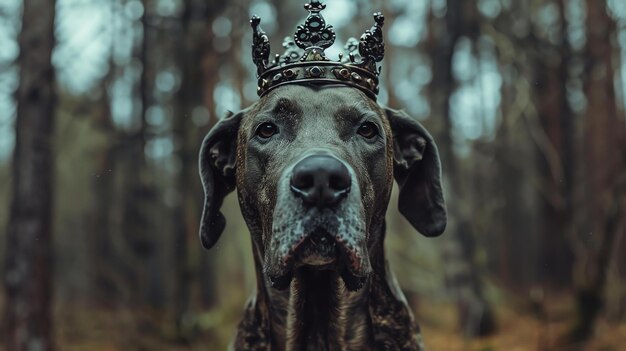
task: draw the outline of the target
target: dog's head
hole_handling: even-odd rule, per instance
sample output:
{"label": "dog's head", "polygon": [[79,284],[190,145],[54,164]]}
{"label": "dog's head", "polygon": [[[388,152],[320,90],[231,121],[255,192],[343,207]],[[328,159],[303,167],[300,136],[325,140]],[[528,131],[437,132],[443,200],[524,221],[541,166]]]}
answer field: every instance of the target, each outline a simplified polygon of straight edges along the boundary
{"label": "dog's head", "polygon": [[220,120],[205,138],[200,152],[200,171],[206,197],[200,232],[202,244],[207,248],[212,247],[224,229],[225,219],[220,210],[224,197],[236,187],[242,212],[252,234],[254,247],[265,274],[275,288],[287,288],[295,269],[302,266],[337,270],[350,290],[358,289],[372,270],[370,259],[372,252],[381,246],[385,214],[394,177],[400,187],[399,210],[419,232],[427,236],[442,234],[446,224],[446,209],[440,183],[441,170],[437,148],[431,136],[419,123],[402,112],[380,107],[359,90],[343,86],[316,86],[288,85],[276,89],[249,108]]}

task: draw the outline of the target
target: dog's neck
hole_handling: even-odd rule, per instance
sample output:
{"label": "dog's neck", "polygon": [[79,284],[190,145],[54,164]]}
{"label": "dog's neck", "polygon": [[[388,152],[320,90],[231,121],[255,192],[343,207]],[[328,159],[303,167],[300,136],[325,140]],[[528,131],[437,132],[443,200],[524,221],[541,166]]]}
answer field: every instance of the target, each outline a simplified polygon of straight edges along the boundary
{"label": "dog's neck", "polygon": [[256,250],[255,260],[257,271],[257,291],[248,305],[233,346],[235,350],[282,351],[321,350],[372,350],[385,349],[391,343],[404,350],[423,350],[419,328],[415,324],[409,309],[392,273],[388,270],[381,245],[371,250],[373,272],[367,280],[362,288],[354,292],[348,291],[339,276],[334,271],[315,271],[311,269],[299,270],[294,277],[289,289],[281,291],[272,288],[262,273],[262,263]]}
{"label": "dog's neck", "polygon": [[272,332],[275,346],[280,349],[284,346],[284,350],[322,350],[355,349],[363,350],[370,340],[367,295],[367,286],[355,292],[348,291],[339,277],[333,270],[317,271],[311,268],[301,268],[297,272],[288,291],[283,292],[271,291],[269,297]]}

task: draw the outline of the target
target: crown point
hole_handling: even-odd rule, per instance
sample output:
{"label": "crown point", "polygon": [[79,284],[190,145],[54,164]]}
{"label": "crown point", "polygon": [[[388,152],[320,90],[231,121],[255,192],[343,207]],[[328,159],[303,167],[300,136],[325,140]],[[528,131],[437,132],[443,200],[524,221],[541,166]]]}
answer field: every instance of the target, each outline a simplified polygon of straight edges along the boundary
{"label": "crown point", "polygon": [[266,69],[266,66],[268,62],[270,51],[270,44],[269,39],[265,33],[260,26],[260,18],[255,15],[251,18],[250,22],[253,29],[253,36],[252,55],[253,61],[257,67],[257,75],[261,75]]}
{"label": "crown point", "polygon": [[312,0],[310,1],[304,5],[304,7],[306,10],[314,12],[318,12],[326,8],[326,5],[322,3],[318,0]]}
{"label": "crown point", "polygon": [[377,25],[381,27],[384,25],[384,16],[381,12],[377,12],[373,14],[374,19]]}

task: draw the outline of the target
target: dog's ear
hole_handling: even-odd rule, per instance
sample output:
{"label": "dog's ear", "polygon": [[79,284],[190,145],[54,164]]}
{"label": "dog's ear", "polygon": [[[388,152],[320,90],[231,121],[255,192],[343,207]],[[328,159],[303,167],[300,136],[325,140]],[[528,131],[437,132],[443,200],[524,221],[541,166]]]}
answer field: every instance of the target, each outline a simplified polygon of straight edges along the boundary
{"label": "dog's ear", "polygon": [[446,207],[441,185],[441,164],[437,147],[432,137],[422,125],[402,111],[385,108],[385,112],[390,123],[393,135],[394,161],[394,176],[400,188],[398,208],[416,230],[426,236],[438,236],[444,231],[447,221]]}
{"label": "dog's ear", "polygon": [[225,196],[235,189],[235,177],[237,137],[239,127],[244,111],[235,114],[231,112],[211,129],[203,140],[199,156],[199,167],[200,175],[205,194],[204,206],[200,226],[200,237],[202,244],[206,249],[210,249],[218,240],[225,227],[225,218],[220,211]]}

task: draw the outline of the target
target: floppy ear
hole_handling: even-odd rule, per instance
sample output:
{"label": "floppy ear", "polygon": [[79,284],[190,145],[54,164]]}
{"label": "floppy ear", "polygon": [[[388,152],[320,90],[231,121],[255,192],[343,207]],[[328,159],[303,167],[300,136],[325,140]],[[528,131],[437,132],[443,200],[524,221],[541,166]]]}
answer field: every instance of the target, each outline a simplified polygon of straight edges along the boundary
{"label": "floppy ear", "polygon": [[400,188],[399,201],[399,210],[415,229],[426,236],[438,236],[444,231],[447,221],[446,207],[441,185],[441,164],[436,144],[432,137],[422,125],[402,111],[385,108],[386,114],[390,123],[393,135],[394,159],[394,177]]}
{"label": "floppy ear", "polygon": [[220,210],[225,196],[235,189],[235,176],[237,137],[240,122],[244,111],[235,114],[231,112],[211,129],[202,142],[199,157],[199,165],[200,175],[205,194],[204,206],[200,226],[200,238],[203,246],[208,250],[216,243],[224,229],[226,221]]}

